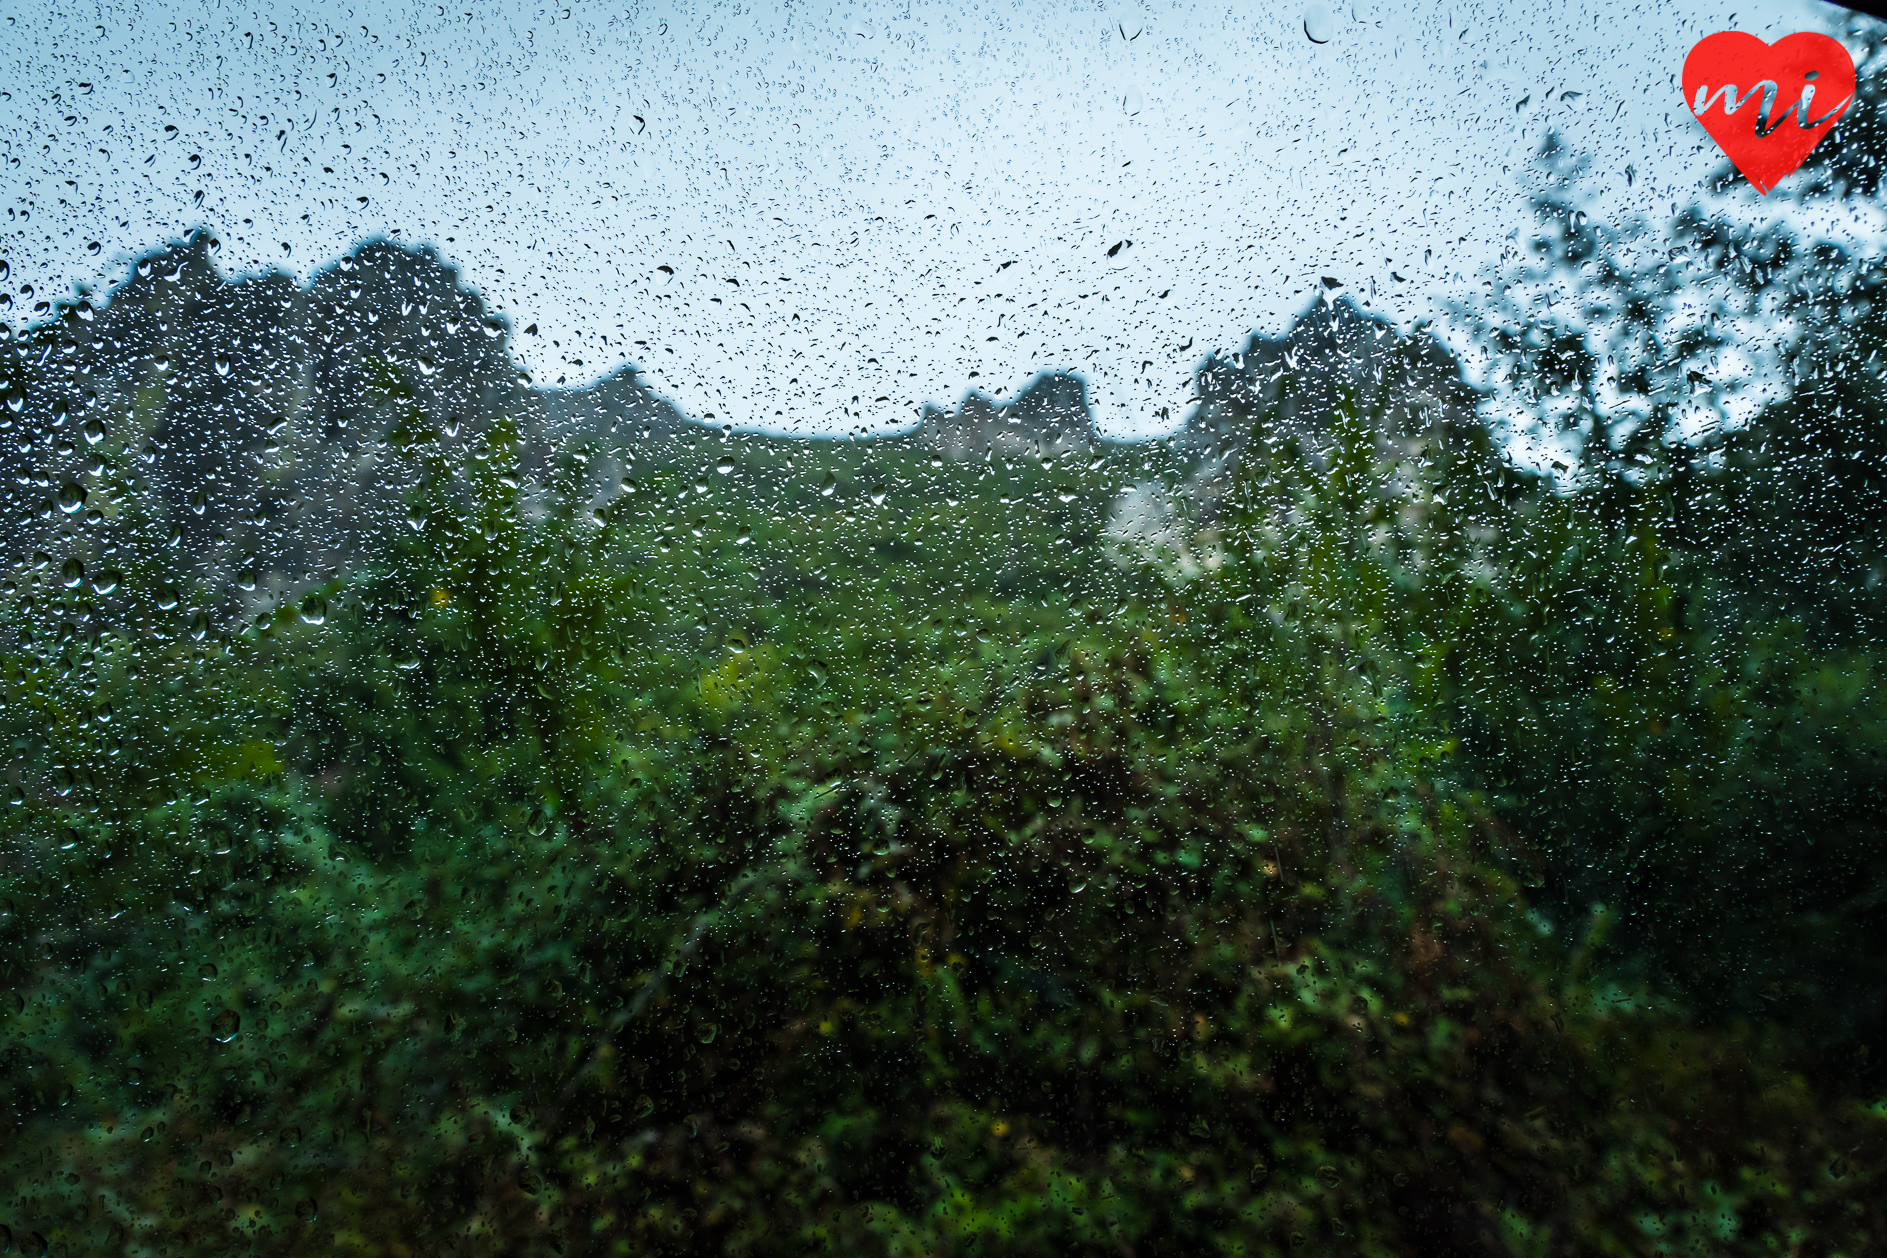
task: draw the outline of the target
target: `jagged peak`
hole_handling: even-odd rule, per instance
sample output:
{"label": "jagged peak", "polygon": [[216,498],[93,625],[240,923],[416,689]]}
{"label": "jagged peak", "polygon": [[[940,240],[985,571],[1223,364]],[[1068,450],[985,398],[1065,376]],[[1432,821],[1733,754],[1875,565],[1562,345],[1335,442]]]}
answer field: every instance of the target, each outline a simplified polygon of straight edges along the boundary
{"label": "jagged peak", "polygon": [[951,457],[962,457],[981,449],[1048,445],[1086,447],[1102,440],[1095,427],[1084,377],[1063,370],[1038,373],[1006,400],[974,388],[950,411],[928,406],[911,438],[921,444],[932,445]]}

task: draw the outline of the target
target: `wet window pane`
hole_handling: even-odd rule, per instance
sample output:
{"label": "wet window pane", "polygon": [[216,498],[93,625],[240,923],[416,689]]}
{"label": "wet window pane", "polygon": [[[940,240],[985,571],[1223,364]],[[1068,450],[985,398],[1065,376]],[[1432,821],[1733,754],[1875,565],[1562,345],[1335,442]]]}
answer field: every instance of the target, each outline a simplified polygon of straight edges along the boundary
{"label": "wet window pane", "polygon": [[1887,1233],[1882,1039],[1887,1030],[1887,588],[1887,223],[1880,206],[1887,25],[1826,5],[1477,7],[907,4],[244,9],[12,7],[0,77],[0,739],[0,1248],[31,1254],[1865,1254]]}

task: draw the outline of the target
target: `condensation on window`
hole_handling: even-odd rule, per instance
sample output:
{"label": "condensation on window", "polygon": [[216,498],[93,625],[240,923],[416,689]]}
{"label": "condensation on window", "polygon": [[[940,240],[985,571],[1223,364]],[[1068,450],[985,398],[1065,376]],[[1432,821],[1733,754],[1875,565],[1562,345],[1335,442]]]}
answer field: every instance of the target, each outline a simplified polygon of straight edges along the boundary
{"label": "condensation on window", "polygon": [[[194,1254],[1848,1253],[1883,1235],[1887,708],[1877,646],[1887,632],[1886,220],[1880,209],[1885,26],[1831,6],[1495,7],[905,4],[254,10],[15,6],[0,74],[0,789],[0,1252]],[[1855,64],[1855,98],[1800,168],[1761,191],[1721,151],[1676,88],[1688,49],[1716,30],[1827,33]]]}

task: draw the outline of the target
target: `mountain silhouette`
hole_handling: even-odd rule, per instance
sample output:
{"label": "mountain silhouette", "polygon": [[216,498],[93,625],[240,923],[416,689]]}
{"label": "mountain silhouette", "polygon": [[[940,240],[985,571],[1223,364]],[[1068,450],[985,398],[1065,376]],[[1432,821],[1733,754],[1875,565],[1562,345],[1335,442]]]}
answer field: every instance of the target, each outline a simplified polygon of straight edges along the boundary
{"label": "mountain silhouette", "polygon": [[[202,583],[251,611],[348,570],[406,527],[429,469],[504,464],[525,500],[541,499],[563,455],[585,451],[563,489],[600,509],[622,491],[630,472],[697,458],[725,430],[689,416],[646,385],[634,364],[577,389],[535,386],[510,355],[511,328],[433,250],[375,239],[318,271],[304,288],[283,272],[228,279],[215,266],[216,238],[201,231],[139,260],[103,303],[77,301],[0,350],[6,409],[0,412],[0,464],[7,490],[0,537],[15,558],[83,549],[95,565],[129,563],[131,554],[162,554],[180,577]],[[1295,439],[1311,461],[1338,407],[1354,407],[1376,426],[1386,454],[1434,426],[1474,425],[1477,395],[1462,382],[1458,361],[1431,336],[1407,336],[1343,299],[1314,305],[1280,337],[1252,336],[1241,353],[1210,355],[1196,372],[1196,405],[1165,447],[1193,470],[1188,488],[1206,508],[1250,447]],[[1007,399],[972,390],[953,408],[928,407],[912,429],[864,439],[889,451],[928,451],[935,460],[1053,458],[1117,447],[1097,430],[1084,379],[1063,370],[1037,376]],[[748,435],[751,440],[797,448],[828,439]]]}

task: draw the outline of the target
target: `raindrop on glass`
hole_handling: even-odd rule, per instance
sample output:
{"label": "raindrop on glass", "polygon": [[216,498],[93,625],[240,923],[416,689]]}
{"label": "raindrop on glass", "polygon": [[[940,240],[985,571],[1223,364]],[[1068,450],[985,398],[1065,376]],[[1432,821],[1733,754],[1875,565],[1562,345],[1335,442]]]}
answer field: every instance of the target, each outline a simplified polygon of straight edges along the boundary
{"label": "raindrop on glass", "polygon": [[1308,39],[1315,44],[1325,44],[1333,38],[1335,22],[1329,7],[1320,1],[1307,5],[1303,15],[1303,28]]}

